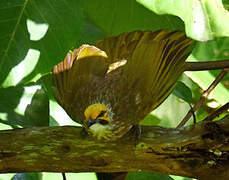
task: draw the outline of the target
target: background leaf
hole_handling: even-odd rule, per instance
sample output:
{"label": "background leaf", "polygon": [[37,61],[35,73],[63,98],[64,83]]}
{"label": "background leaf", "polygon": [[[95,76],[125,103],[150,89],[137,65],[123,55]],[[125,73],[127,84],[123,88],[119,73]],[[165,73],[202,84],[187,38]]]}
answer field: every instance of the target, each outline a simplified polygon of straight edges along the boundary
{"label": "background leaf", "polygon": [[179,0],[172,1],[168,0],[136,0],[140,3],[154,12],[158,14],[170,14],[175,15],[179,17],[184,21],[186,28],[186,32],[188,36],[200,41],[206,41],[214,38],[215,37],[220,37],[229,36],[229,14],[224,8],[222,1],[218,0],[185,0],[187,1]]}
{"label": "background leaf", "polygon": [[182,21],[178,18],[174,16],[166,15],[161,16],[156,14],[145,8],[140,4],[133,0],[124,0],[126,1],[118,0],[109,0],[111,1],[99,0],[95,1],[91,0],[84,0],[84,7],[86,16],[98,27],[104,32],[106,36],[109,35],[117,35],[123,32],[128,32],[136,30],[150,30],[154,31],[160,29],[169,29],[171,30],[184,29]]}
{"label": "background leaf", "polygon": [[11,179],[14,180],[42,180],[42,174],[40,173],[18,173]]}
{"label": "background leaf", "polygon": [[33,0],[29,1],[25,0],[21,0],[15,3],[15,0],[1,0],[1,7],[5,7],[0,9],[1,20],[0,51],[0,83],[4,87],[18,84],[20,82],[25,82],[39,78],[40,75],[49,71],[57,62],[62,60],[69,49],[75,46],[77,39],[80,39],[80,34],[82,30],[83,16],[81,0],[73,1],[62,1],[56,0],[52,1],[40,0]]}
{"label": "background leaf", "polygon": [[[188,61],[198,62],[207,61],[212,61],[221,59],[221,60],[229,58],[229,38],[222,38],[212,41],[204,42],[197,42],[196,47],[191,55],[190,57],[189,55]],[[208,87],[214,80],[221,71],[222,70],[216,70],[214,71],[190,72],[185,72],[186,76],[187,75],[203,89],[206,90]],[[227,74],[224,78],[211,93],[209,97],[210,98],[216,99],[218,103],[222,105],[229,101],[229,95],[228,86],[224,86],[229,82],[229,74]]]}
{"label": "background leaf", "polygon": [[38,89],[33,96],[31,103],[28,105],[25,111],[25,125],[23,125],[27,127],[40,126],[49,126],[49,100],[47,95],[43,89]]}
{"label": "background leaf", "polygon": [[185,101],[189,103],[193,102],[192,101],[192,93],[188,86],[186,86],[183,82],[179,81],[178,81],[174,90],[173,93],[174,94]]}

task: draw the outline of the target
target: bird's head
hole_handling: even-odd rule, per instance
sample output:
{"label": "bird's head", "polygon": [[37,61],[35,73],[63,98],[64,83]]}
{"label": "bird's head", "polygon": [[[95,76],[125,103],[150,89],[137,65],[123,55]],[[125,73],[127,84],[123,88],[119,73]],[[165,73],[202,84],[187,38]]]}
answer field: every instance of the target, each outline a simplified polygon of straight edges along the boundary
{"label": "bird's head", "polygon": [[110,111],[110,110],[106,105],[102,104],[92,104],[87,107],[84,112],[85,118],[85,123],[87,127],[89,132],[95,137],[98,139],[109,139],[111,134],[111,116],[109,115]]}

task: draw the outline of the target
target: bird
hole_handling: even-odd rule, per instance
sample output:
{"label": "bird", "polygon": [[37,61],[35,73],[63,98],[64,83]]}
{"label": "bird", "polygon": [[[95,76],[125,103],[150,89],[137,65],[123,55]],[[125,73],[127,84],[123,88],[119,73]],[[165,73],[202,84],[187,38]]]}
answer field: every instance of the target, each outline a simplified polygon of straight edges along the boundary
{"label": "bird", "polygon": [[64,109],[71,118],[82,125],[88,134],[98,140],[111,141],[117,140],[124,136],[132,128],[140,123],[147,115],[161,104],[172,92],[179,77],[185,71],[185,61],[192,51],[195,41],[187,37],[183,31],[175,31],[159,30],[154,32],[150,31],[141,31],[125,32],[116,36],[111,36],[96,42],[92,45],[85,44],[81,45],[78,49],[70,50],[63,61],[55,65],[51,73],[52,79],[52,84],[51,88],[54,96],[57,101]]}

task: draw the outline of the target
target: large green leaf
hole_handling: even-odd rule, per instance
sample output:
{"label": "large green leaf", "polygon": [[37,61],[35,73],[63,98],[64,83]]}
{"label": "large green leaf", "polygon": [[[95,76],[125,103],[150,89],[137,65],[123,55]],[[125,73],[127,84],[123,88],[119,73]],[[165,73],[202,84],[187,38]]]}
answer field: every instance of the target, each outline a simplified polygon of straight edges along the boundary
{"label": "large green leaf", "polygon": [[1,123],[9,125],[13,127],[26,126],[30,126],[39,124],[40,122],[36,122],[32,123],[32,121],[36,120],[38,121],[40,117],[41,118],[46,119],[42,117],[44,117],[45,113],[46,111],[46,118],[49,118],[47,111],[48,111],[48,99],[47,99],[45,94],[44,93],[42,98],[41,96],[43,95],[34,94],[37,90],[41,88],[39,84],[34,84],[25,86],[19,85],[14,87],[4,88],[0,88],[0,98],[1,96],[0,105],[0,121]]}
{"label": "large green leaf", "polygon": [[20,86],[15,86],[17,87],[1,88],[0,89],[0,98],[1,96],[0,105],[0,122],[3,124],[9,125],[10,126],[15,127],[19,125],[23,126],[22,125],[24,118],[21,112],[17,111],[19,109],[18,106],[20,106],[24,104],[25,102],[25,100],[23,104],[22,101],[26,99],[21,99],[24,93],[25,95],[25,91],[24,87]]}
{"label": "large green leaf", "polygon": [[104,0],[84,0],[84,7],[86,16],[99,28],[107,35],[115,35],[119,34],[123,32],[128,32],[136,30],[150,30],[154,31],[160,29],[164,29],[175,30],[184,28],[182,21],[178,18],[174,16],[166,15],[161,16],[154,13],[149,10],[133,0],[108,0],[110,1]]}
{"label": "large green leaf", "polygon": [[197,40],[204,41],[212,39],[215,37],[220,37],[229,36],[229,14],[224,8],[221,0],[173,0],[175,1],[167,0],[136,0],[140,3],[154,12],[160,14],[170,14],[175,15],[179,17],[184,21],[186,28],[186,32],[190,38],[191,37]]}
{"label": "large green leaf", "polygon": [[76,45],[76,41],[80,39],[80,34],[82,30],[83,18],[81,0],[73,1],[74,0],[65,1],[53,0],[55,1],[37,0],[1,0],[0,5],[0,21],[1,27],[0,40],[0,86],[7,87],[11,85],[15,85],[21,82],[26,82],[32,79],[36,79],[43,73],[50,71],[51,67],[63,59],[67,51]]}

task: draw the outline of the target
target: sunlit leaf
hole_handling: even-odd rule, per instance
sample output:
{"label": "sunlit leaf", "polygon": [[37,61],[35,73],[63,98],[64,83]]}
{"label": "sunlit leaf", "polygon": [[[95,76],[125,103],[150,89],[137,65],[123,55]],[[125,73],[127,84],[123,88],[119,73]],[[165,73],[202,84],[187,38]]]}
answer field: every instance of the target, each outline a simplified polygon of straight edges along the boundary
{"label": "sunlit leaf", "polygon": [[140,124],[144,126],[148,126],[157,125],[161,122],[161,119],[160,119],[154,115],[150,114],[146,116],[143,121],[142,120]]}
{"label": "sunlit leaf", "polygon": [[[69,180],[97,180],[95,173],[66,173],[65,176],[66,174],[66,179]],[[60,180],[58,179],[62,180],[63,179],[61,173],[43,173],[43,179],[46,180],[54,180],[52,179]]]}
{"label": "sunlit leaf", "polygon": [[184,21],[185,25],[186,32],[190,38],[191,37],[197,40],[204,41],[212,39],[215,37],[220,37],[229,36],[229,15],[227,11],[223,7],[222,1],[218,0],[210,0],[212,1],[206,0],[177,0],[173,1],[169,0],[136,0],[140,3],[154,12],[160,14],[170,14],[175,15],[179,17]]}
{"label": "sunlit leaf", "polygon": [[[221,38],[213,41],[204,42],[200,42],[196,44],[196,47],[194,51],[188,59],[188,61],[196,62],[209,61],[217,60],[222,59],[228,59],[229,57],[229,38]],[[221,71],[219,70],[217,71],[212,71],[192,72],[185,72],[186,76],[187,75],[195,82],[204,90],[206,90],[215,79]],[[218,103],[222,105],[229,101],[229,92],[227,88],[220,82],[217,86],[211,93],[209,97],[215,99]],[[229,80],[229,73],[224,79],[222,82],[228,82]]]}
{"label": "sunlit leaf", "polygon": [[157,180],[172,180],[174,179],[169,176],[170,175],[155,174],[157,173],[147,172],[130,172],[129,174],[128,172],[127,180],[146,180],[150,179]]}
{"label": "sunlit leaf", "polygon": [[[161,105],[154,110],[153,110],[151,114],[154,116],[162,120],[160,122],[158,125],[160,126],[171,127],[176,127],[186,114],[189,110],[190,109],[189,104],[183,101],[179,101],[181,100],[176,96],[172,94],[161,104]],[[188,121],[191,123],[192,121],[193,120]]]}

